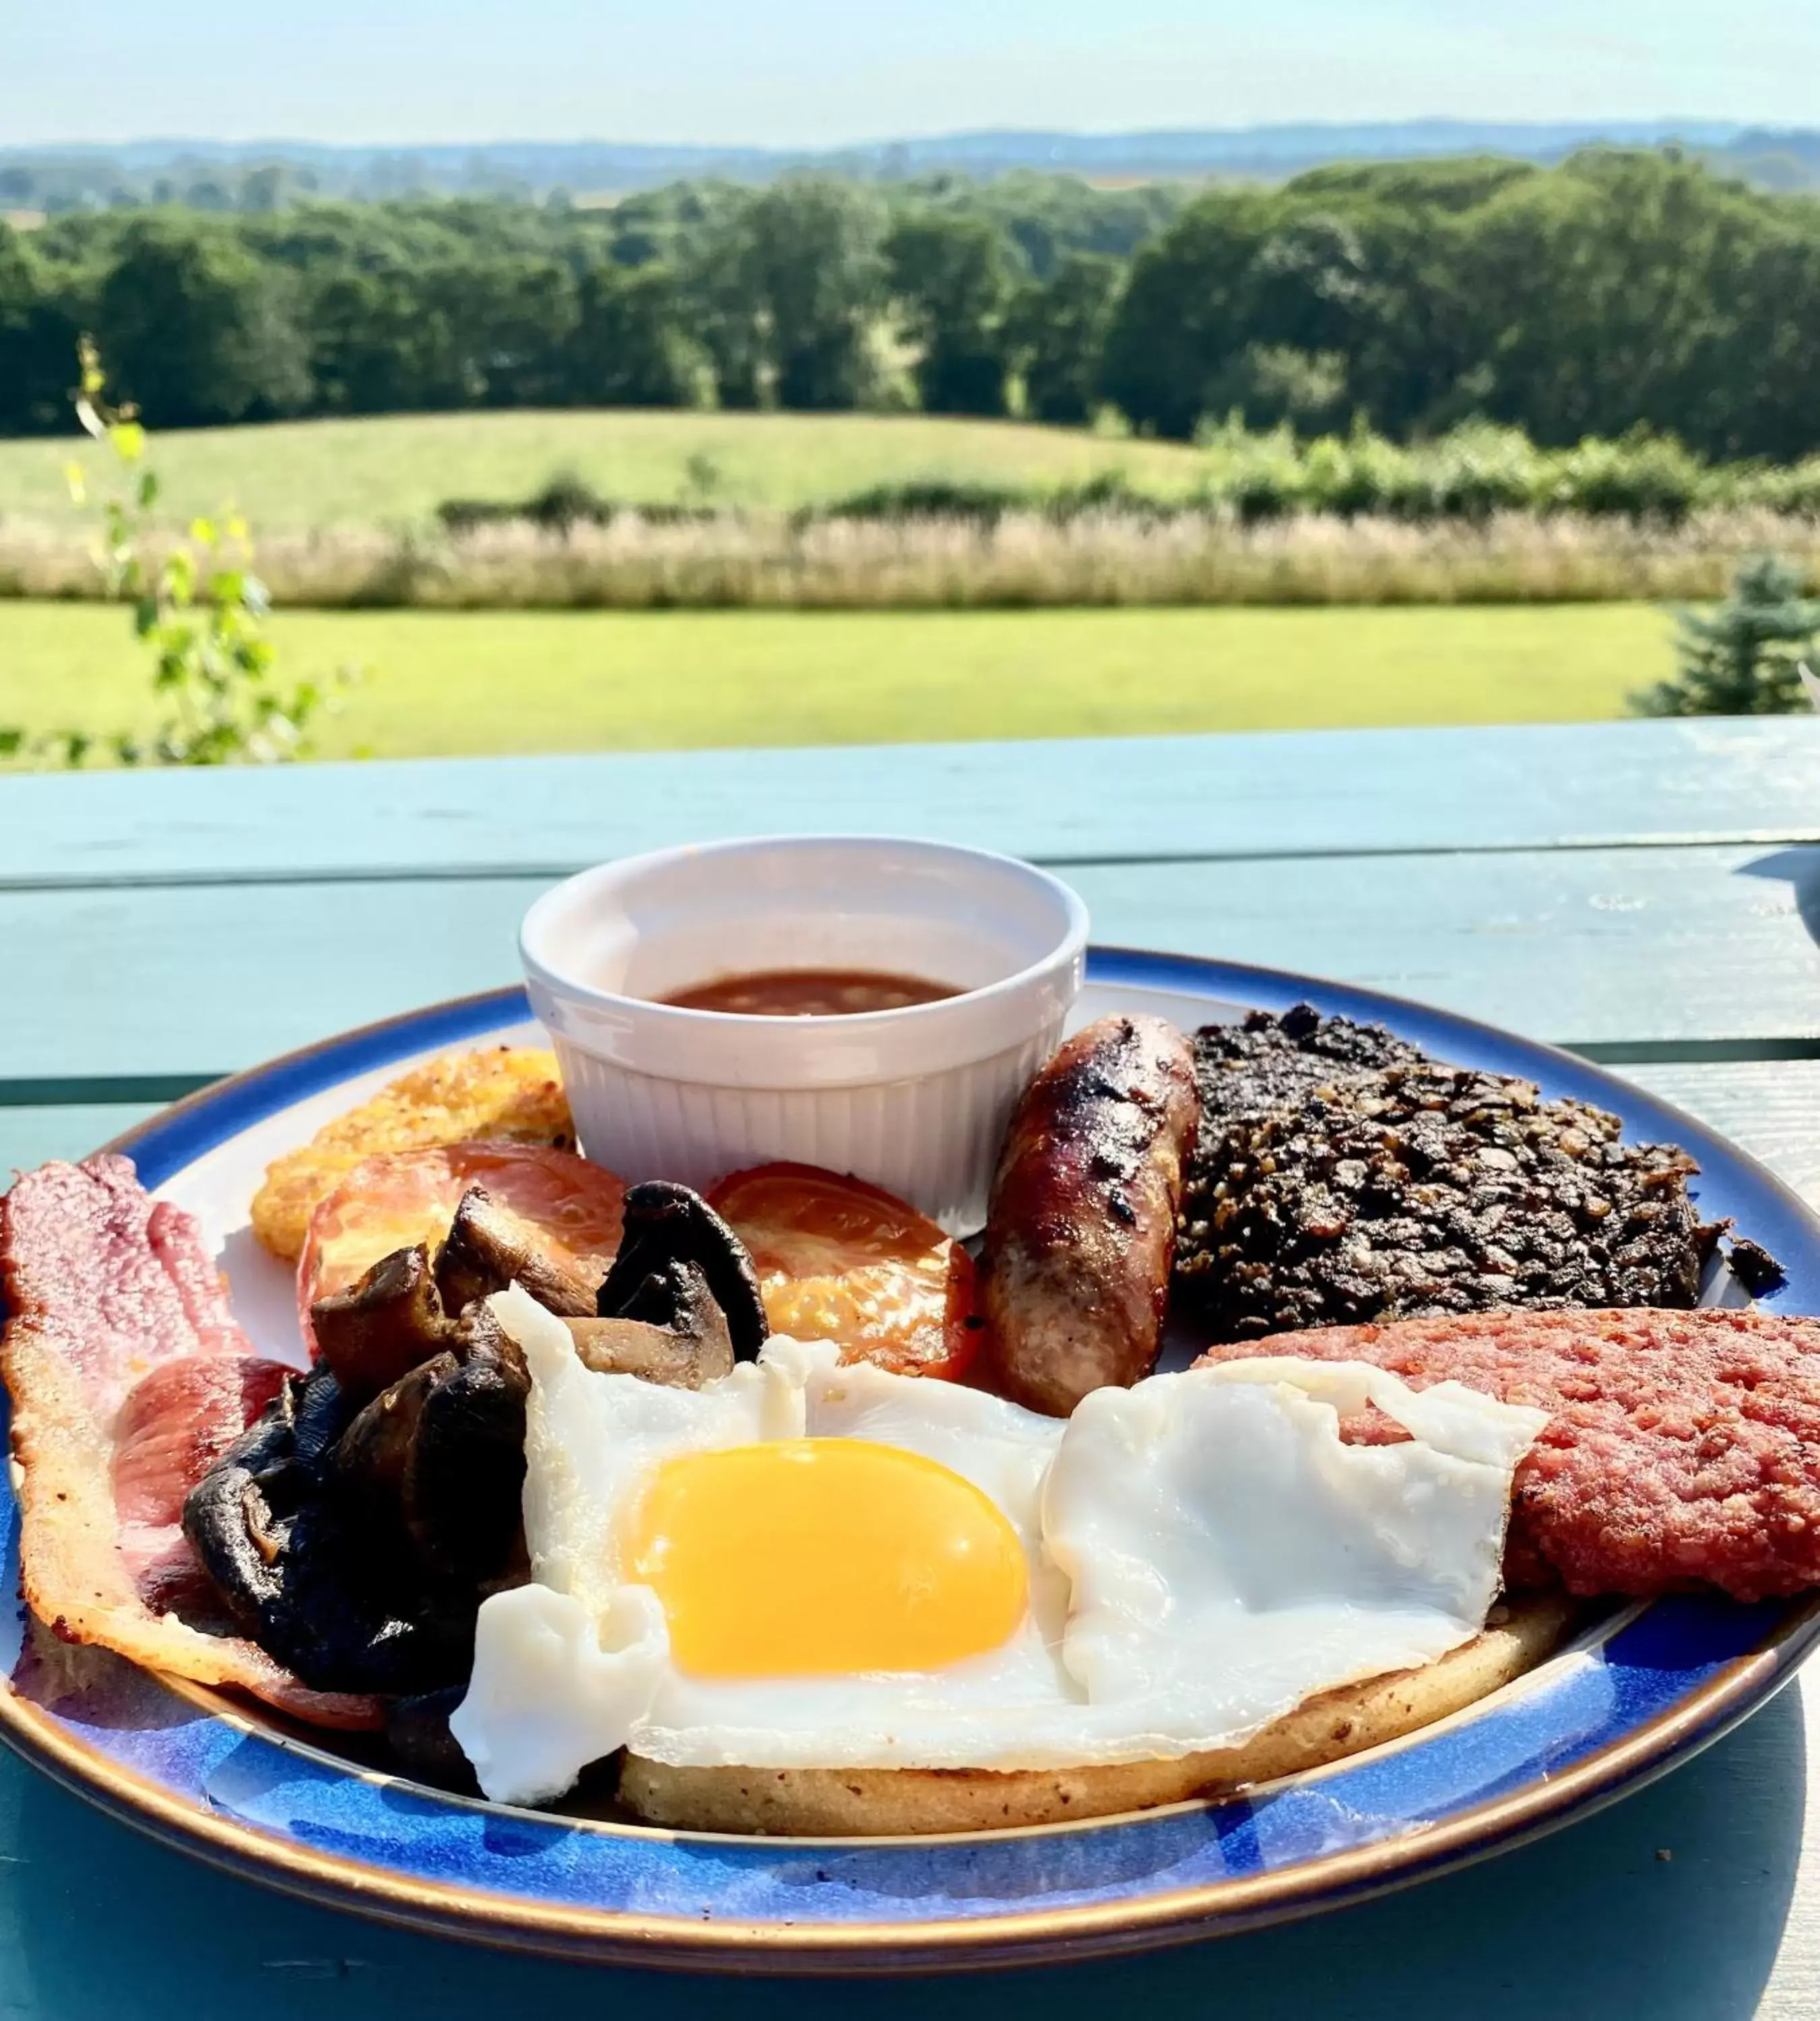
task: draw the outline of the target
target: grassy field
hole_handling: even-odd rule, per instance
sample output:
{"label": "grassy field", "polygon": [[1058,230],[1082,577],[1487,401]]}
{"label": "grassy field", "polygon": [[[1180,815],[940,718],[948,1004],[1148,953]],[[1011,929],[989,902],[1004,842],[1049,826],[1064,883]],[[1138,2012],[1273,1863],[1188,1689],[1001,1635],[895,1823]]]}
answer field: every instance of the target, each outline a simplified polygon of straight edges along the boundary
{"label": "grassy field", "polygon": [[[1498,608],[1241,609],[833,614],[777,612],[580,613],[286,612],[274,626],[288,668],[298,675],[360,661],[370,671],[319,739],[319,756],[401,756],[844,743],[1407,724],[1596,719],[1621,715],[1627,694],[1669,672],[1668,626],[1661,612],[1645,604]],[[129,641],[126,613],[108,606],[0,602],[0,724],[104,729],[146,725],[145,673]]]}
{"label": "grassy field", "polygon": [[[1188,489],[1201,472],[1199,454],[1185,446],[1129,441],[1033,424],[902,416],[705,413],[661,410],[450,413],[158,433],[154,454],[170,513],[185,518],[234,504],[263,530],[422,520],[449,497],[514,499],[533,493],[558,470],[574,470],[602,494],[639,502],[674,502],[689,490],[691,457],[712,465],[715,482],[704,503],[784,508],[915,476],[1034,484],[1081,481],[1109,468],[1155,490]],[[105,463],[71,428],[67,439],[0,441],[0,510],[53,520],[69,515],[64,465],[73,457],[97,473]]]}

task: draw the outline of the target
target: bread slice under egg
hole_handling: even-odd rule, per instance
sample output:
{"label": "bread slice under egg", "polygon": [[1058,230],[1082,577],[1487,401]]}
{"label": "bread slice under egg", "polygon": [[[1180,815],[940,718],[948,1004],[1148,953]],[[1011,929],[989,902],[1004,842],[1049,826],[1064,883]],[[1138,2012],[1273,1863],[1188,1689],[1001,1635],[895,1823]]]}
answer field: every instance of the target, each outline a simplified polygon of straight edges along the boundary
{"label": "bread slice under egg", "polygon": [[1238,1746],[1176,1759],[1043,1771],[893,1769],[759,1769],[741,1767],[674,1767],[628,1753],[621,1773],[620,1801],[645,1822],[679,1830],[744,1834],[857,1837],[943,1833],[1048,1825],[1153,1808],[1311,1769],[1397,1739],[1458,1711],[1523,1674],[1558,1648],[1575,1618],[1572,1602],[1547,1594],[1509,1602],[1482,1634],[1429,1665],[1348,1685],[1311,1699]]}

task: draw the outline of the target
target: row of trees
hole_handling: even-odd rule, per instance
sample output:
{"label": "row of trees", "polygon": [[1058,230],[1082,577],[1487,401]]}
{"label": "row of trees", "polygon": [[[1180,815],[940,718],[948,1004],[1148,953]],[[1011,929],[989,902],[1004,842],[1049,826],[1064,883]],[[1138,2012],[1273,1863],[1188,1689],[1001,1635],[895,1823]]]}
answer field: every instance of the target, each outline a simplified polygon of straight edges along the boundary
{"label": "row of trees", "polygon": [[[982,185],[945,177],[884,189],[808,177],[755,191],[725,184],[679,184],[596,211],[484,199],[301,206],[268,215],[218,218],[166,206],[59,217],[31,235],[0,226],[0,434],[64,426],[69,360],[78,332],[93,330],[125,388],[160,425],[181,426],[285,416],[535,405],[771,405],[814,409],[914,404],[924,389],[937,408],[1003,412],[1008,396],[1010,322],[1017,300],[1084,260],[1108,294],[1127,258],[1181,208],[1167,189],[1098,191],[1070,178],[1022,177]],[[923,331],[932,363],[905,348],[909,328]],[[959,286],[961,327],[943,291]],[[956,348],[992,362],[952,364]]]}
{"label": "row of trees", "polygon": [[1200,415],[1240,405],[1254,419],[1327,426],[1360,411],[1392,438],[1434,432],[1471,415],[1516,425],[1546,446],[1646,428],[1671,432],[1711,457],[1793,457],[1820,444],[1820,198],[1763,196],[1690,162],[1649,153],[1594,151],[1549,173],[1491,162],[1313,172],[1278,197],[1239,195],[1196,206],[1137,258],[1102,360],[1102,389],[1138,422],[1167,435],[1191,431]]}
{"label": "row of trees", "polygon": [[1669,155],[1593,150],[1551,171],[1491,159],[1320,169],[1277,189],[1218,188],[1186,204],[1163,189],[1102,191],[1064,177],[871,187],[807,177],[758,190],[685,183],[595,212],[490,201],[305,206],[228,220],[162,208],[58,218],[31,235],[0,231],[0,432],[62,426],[75,334],[90,328],[151,420],[166,427],[278,416],[531,405],[687,404],[821,409],[898,406],[1078,423],[1109,402],[1141,431],[1182,437],[1230,414],[1316,434],[1361,419],[1396,440],[1419,439],[1476,416],[1520,428],[1545,445],[1644,428],[1674,434],[1707,457],[1790,459],[1820,447],[1820,198],[1763,195]]}

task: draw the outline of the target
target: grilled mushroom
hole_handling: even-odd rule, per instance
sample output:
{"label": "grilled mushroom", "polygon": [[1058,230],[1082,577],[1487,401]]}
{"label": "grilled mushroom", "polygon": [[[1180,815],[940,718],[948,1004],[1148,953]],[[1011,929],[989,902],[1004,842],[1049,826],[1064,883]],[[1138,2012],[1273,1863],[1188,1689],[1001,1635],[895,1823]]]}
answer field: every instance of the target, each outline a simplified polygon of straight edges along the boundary
{"label": "grilled mushroom", "polygon": [[406,1572],[389,1544],[325,1486],[334,1447],[353,1413],[326,1364],[308,1375],[288,1378],[276,1400],[188,1495],[183,1525],[214,1586],[241,1629],[315,1689],[391,1693],[428,1689],[464,1676],[471,1662],[475,1600],[464,1604]]}
{"label": "grilled mushroom", "polygon": [[[482,1597],[525,1576],[520,1511],[528,1376],[521,1353],[481,1299],[452,1320],[448,1300],[502,1267],[516,1276],[549,1254],[519,1242],[514,1222],[475,1188],[433,1272],[424,1247],[394,1252],[348,1291],[318,1302],[312,1313],[324,1359],[309,1375],[288,1378],[278,1397],[189,1495],[184,1525],[222,1600],[242,1629],[312,1687],[416,1696],[459,1687],[471,1665],[475,1618]],[[739,1239],[696,1195],[679,1186],[650,1185],[628,1194],[625,1244],[593,1310],[566,1316],[578,1352],[589,1366],[690,1388],[730,1371],[735,1358],[754,1356],[766,1331],[755,1272]],[[526,1288],[573,1300],[573,1286],[548,1274]]]}
{"label": "grilled mushroom", "polygon": [[598,1372],[631,1375],[666,1386],[693,1389],[730,1373],[735,1364],[725,1320],[703,1287],[699,1302],[704,1309],[699,1324],[672,1328],[635,1320],[593,1318],[571,1319],[565,1321],[584,1365]]}
{"label": "grilled mushroom", "polygon": [[672,1330],[682,1330],[704,1293],[719,1306],[736,1360],[755,1360],[770,1331],[755,1273],[741,1239],[700,1196],[685,1186],[665,1181],[634,1185],[625,1196],[621,1247],[597,1297],[599,1316],[635,1319]]}
{"label": "grilled mushroom", "polygon": [[515,1281],[558,1316],[594,1316],[597,1287],[570,1254],[528,1220],[504,1207],[476,1185],[465,1193],[432,1265],[426,1244],[400,1249],[380,1259],[356,1284],[315,1302],[311,1315],[319,1353],[333,1369],[345,1396],[362,1406],[388,1390],[422,1364],[450,1348],[455,1337],[457,1316]]}
{"label": "grilled mushroom", "polygon": [[329,1484],[342,1502],[363,1509],[375,1534],[388,1531],[428,1576],[474,1587],[504,1576],[517,1554],[525,1462],[523,1451],[528,1378],[520,1353],[483,1305],[464,1313],[451,1348],[414,1369],[362,1409],[338,1439],[329,1459]]}
{"label": "grilled mushroom", "polygon": [[598,1285],[566,1248],[529,1220],[492,1199],[483,1186],[470,1186],[458,1206],[447,1237],[435,1258],[435,1274],[445,1310],[455,1313],[516,1281],[545,1309],[562,1317],[593,1315]]}
{"label": "grilled mushroom", "polygon": [[483,1592],[522,1576],[520,1521],[526,1375],[521,1356],[482,1306],[446,1332],[452,1342],[357,1410],[326,1363],[308,1376],[289,1378],[272,1405],[193,1491],[185,1504],[184,1525],[217,1591],[242,1628],[316,1688],[391,1692],[429,1690],[466,1677],[476,1614]]}
{"label": "grilled mushroom", "polygon": [[379,1261],[355,1284],[315,1302],[310,1316],[320,1356],[334,1373],[344,1396],[358,1405],[376,1396],[447,1346],[453,1330],[446,1309],[431,1271],[426,1246],[396,1250]]}

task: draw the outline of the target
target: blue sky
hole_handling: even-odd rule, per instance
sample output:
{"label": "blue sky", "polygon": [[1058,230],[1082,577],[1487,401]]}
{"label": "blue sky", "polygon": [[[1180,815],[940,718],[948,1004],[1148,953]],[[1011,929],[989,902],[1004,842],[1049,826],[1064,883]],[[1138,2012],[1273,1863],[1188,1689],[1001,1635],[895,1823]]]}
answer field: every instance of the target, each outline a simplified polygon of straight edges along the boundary
{"label": "blue sky", "polygon": [[571,137],[799,146],[1004,126],[1096,130],[1448,115],[1490,118],[1700,117],[1820,125],[1820,5],[1815,0],[646,0],[634,6],[594,0],[89,0],[75,15],[47,0],[0,0],[0,145],[170,135],[406,142]]}

